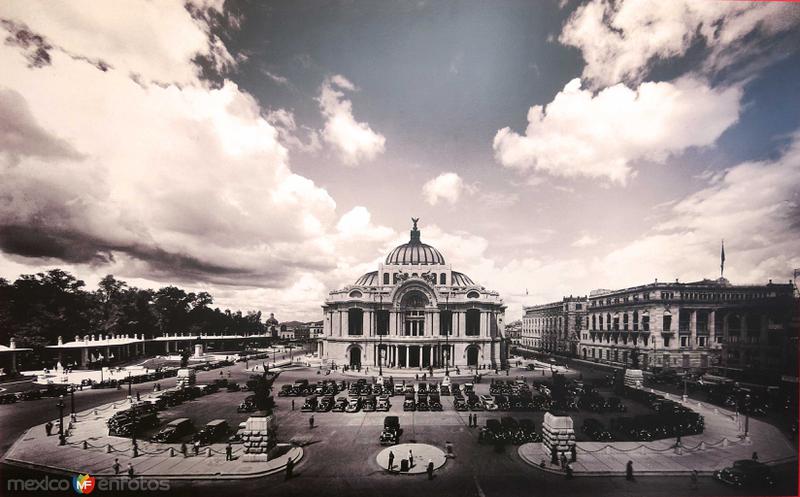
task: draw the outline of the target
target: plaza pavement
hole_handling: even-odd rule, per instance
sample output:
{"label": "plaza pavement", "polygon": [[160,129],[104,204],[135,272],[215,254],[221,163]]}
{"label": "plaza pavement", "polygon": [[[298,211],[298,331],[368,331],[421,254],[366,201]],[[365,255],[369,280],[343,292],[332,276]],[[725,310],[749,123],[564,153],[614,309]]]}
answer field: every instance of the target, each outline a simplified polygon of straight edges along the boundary
{"label": "plaza pavement", "polygon": [[138,440],[139,456],[133,457],[132,441],[128,438],[109,436],[106,421],[117,411],[128,406],[130,401],[125,400],[76,413],[76,423],[69,423],[69,415],[65,415],[65,427],[72,426],[65,446],[58,446],[58,420],[54,420],[53,435],[47,437],[44,424],[31,427],[18,439],[7,453],[5,459],[8,464],[60,473],[87,473],[93,476],[114,476],[113,464],[117,458],[121,466],[121,473],[125,473],[128,462],[132,462],[136,476],[166,479],[229,479],[261,477],[283,471],[290,458],[296,463],[303,457],[303,448],[282,443],[287,452],[272,460],[262,463],[251,463],[242,461],[243,448],[241,444],[233,445],[233,461],[225,461],[225,443],[203,446],[195,457],[191,444],[187,444],[188,457],[184,457],[181,452],[181,444],[168,444],[154,443],[144,440]]}
{"label": "plaza pavement", "polygon": [[[751,458],[756,451],[760,461],[769,464],[783,463],[797,459],[797,452],[777,427],[750,417],[747,440],[743,438],[745,418],[734,413],[695,401],[687,401],[683,404],[704,416],[705,426],[702,434],[682,437],[681,447],[677,448],[675,439],[646,442],[577,442],[576,462],[572,463],[574,476],[624,475],[626,463],[631,459],[634,463],[634,473],[642,475],[688,475],[694,470],[703,475],[708,475],[731,464],[735,460]],[[558,465],[552,465],[540,443],[530,443],[519,446],[518,453],[522,459],[533,466],[551,472],[562,472]],[[679,396],[649,389],[673,400],[681,401]],[[540,467],[544,458],[545,466]]]}

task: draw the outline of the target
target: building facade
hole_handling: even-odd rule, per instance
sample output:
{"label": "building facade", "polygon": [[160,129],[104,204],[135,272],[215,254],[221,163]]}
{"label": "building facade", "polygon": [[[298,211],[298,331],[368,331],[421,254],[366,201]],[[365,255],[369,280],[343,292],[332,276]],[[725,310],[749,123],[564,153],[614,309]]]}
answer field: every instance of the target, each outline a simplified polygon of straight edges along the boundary
{"label": "building facade", "polygon": [[584,325],[587,306],[587,298],[568,296],[559,301],[533,306],[527,306],[523,308],[521,345],[527,348],[544,352],[566,355],[576,355],[580,338]]}
{"label": "building facade", "polygon": [[[787,346],[797,334],[792,324],[797,305],[793,284],[741,285],[733,285],[723,278],[689,283],[654,283],[618,290],[601,290],[590,293],[585,330],[581,332],[580,358],[621,365],[632,365],[635,356],[640,367],[647,369],[672,369],[703,372],[713,369],[726,375],[771,376],[779,375],[787,360]],[[788,352],[796,355],[796,349]]]}
{"label": "building facade", "polygon": [[363,275],[354,284],[330,293],[323,306],[323,336],[318,345],[319,356],[325,361],[355,367],[380,365],[391,368],[505,367],[507,352],[504,337],[504,315],[506,306],[498,294],[475,283],[466,275],[452,270],[438,250],[421,242],[421,234],[414,219],[409,242],[394,248],[377,270]]}

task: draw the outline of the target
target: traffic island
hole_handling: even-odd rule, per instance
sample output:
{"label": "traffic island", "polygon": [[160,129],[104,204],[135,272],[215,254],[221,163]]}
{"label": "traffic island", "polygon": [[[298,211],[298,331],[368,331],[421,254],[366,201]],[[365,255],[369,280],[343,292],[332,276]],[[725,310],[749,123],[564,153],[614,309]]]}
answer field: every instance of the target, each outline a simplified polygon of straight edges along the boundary
{"label": "traffic island", "polygon": [[[444,451],[431,445],[415,443],[406,443],[392,446],[380,451],[376,457],[377,462],[380,467],[393,473],[408,475],[417,475],[426,473],[429,462],[433,462],[434,470],[437,470],[446,464],[447,458]],[[390,452],[394,456],[391,469],[389,466]]]}

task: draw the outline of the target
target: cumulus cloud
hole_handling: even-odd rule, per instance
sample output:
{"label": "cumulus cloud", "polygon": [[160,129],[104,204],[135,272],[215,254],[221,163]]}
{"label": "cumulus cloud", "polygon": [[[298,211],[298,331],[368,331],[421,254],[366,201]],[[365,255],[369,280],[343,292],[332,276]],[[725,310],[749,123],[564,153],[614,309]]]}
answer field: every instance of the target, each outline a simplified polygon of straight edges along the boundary
{"label": "cumulus cloud", "polygon": [[363,161],[371,161],[384,152],[386,140],[384,136],[372,130],[368,123],[357,121],[353,114],[352,102],[345,98],[343,91],[357,92],[355,85],[341,75],[335,75],[326,79],[321,86],[318,100],[325,122],[322,134],[324,141],[333,147],[346,165],[354,166]]}
{"label": "cumulus cloud", "polygon": [[684,55],[695,42],[703,42],[708,52],[704,65],[707,70],[717,70],[731,63],[767,51],[759,43],[764,38],[795,28],[799,22],[795,6],[770,2],[727,2],[680,0],[661,1],[639,0],[593,0],[575,10],[565,25],[559,39],[564,44],[576,47],[580,50],[586,63],[583,76],[599,87],[625,81],[640,82],[652,62]]}
{"label": "cumulus cloud", "polygon": [[423,186],[423,195],[426,201],[431,205],[436,205],[441,201],[446,202],[452,205],[458,202],[462,195],[466,193],[473,193],[476,189],[474,186],[466,184],[458,174],[453,172],[445,172],[426,182]]}
{"label": "cumulus cloud", "polygon": [[498,131],[493,142],[496,160],[503,166],[527,173],[546,173],[554,176],[599,178],[624,185],[634,172],[633,163],[640,160],[662,162],[671,155],[679,153],[690,147],[709,146],[738,119],[742,92],[741,87],[712,88],[700,80],[687,77],[671,82],[646,82],[633,89],[621,84],[603,90],[596,94],[581,87],[580,79],[571,80],[549,105],[531,107],[528,113],[528,125],[524,134],[520,134],[507,127]]}

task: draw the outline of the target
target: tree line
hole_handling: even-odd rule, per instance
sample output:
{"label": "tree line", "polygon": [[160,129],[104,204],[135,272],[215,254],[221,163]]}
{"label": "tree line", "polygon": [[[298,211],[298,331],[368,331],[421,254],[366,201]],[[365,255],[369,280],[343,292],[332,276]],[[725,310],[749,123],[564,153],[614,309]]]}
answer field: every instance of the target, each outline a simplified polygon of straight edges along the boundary
{"label": "tree line", "polygon": [[260,311],[250,311],[243,315],[241,311],[213,308],[213,297],[207,292],[188,292],[176,286],[167,286],[157,290],[137,288],[111,275],[104,276],[95,290],[88,289],[85,282],[60,268],[41,273],[21,275],[14,283],[0,277],[0,343],[8,345],[11,337],[15,338],[18,346],[37,349],[57,343],[58,336],[62,336],[65,342],[73,340],[75,336],[143,333],[148,337],[165,333],[186,332],[193,334],[204,332],[217,332],[234,334],[265,332]]}

